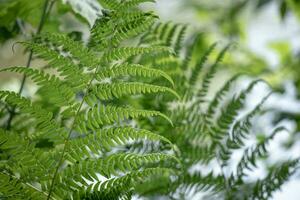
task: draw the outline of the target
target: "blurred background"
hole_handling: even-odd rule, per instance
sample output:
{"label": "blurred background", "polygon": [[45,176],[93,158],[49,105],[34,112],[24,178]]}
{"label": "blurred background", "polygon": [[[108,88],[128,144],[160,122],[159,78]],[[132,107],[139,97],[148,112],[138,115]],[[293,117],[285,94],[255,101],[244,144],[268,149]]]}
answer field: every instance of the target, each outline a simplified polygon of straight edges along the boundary
{"label": "blurred background", "polygon": [[[259,85],[248,100],[247,105],[254,105],[271,90],[275,91],[265,104],[264,110],[269,111],[256,119],[255,128],[263,133],[277,125],[285,125],[290,132],[283,132],[276,137],[270,148],[271,160],[266,162],[273,162],[300,157],[300,43],[300,1],[296,0],[174,0],[157,0],[156,4],[146,6],[147,9],[154,9],[163,22],[172,21],[190,25],[189,32],[203,32],[203,49],[217,40],[219,48],[230,42],[234,43],[234,47],[230,50],[223,63],[221,72],[217,76],[214,84],[221,84],[217,81],[237,73],[243,73],[247,74],[237,87],[242,87],[254,79],[261,78],[267,81],[269,85],[263,84]],[[31,8],[40,9],[42,5],[34,5],[26,11],[15,7],[18,0],[14,1],[0,0],[0,67],[25,65],[28,55],[18,42],[30,38],[36,26],[39,11],[35,11]],[[71,9],[69,5],[80,5],[83,1],[61,0],[53,11],[46,26],[45,31],[65,32],[75,38],[81,38],[86,42],[89,28],[99,14],[101,6],[97,4],[90,6],[82,5],[83,9]],[[299,200],[300,178],[298,173],[279,191],[275,193],[274,199],[279,200],[285,199],[290,200]],[[21,77],[0,73],[0,89],[18,90]],[[24,91],[25,95],[33,93],[36,89],[28,82]],[[34,59],[32,66],[37,67],[43,64],[40,60]],[[258,177],[262,175],[263,171],[254,172]],[[13,9],[20,11],[7,14]],[[9,1],[9,6],[2,6]],[[95,4],[93,0],[86,1]],[[42,1],[33,1],[41,4]]]}
{"label": "blurred background", "polygon": [[[289,133],[286,132],[280,133],[270,147],[271,158],[268,162],[273,162],[298,157],[300,156],[300,136],[299,131],[300,120],[299,116],[300,112],[300,103],[299,99],[300,85],[300,61],[300,2],[291,0],[222,0],[224,1],[212,0],[208,1],[202,0],[159,0],[155,8],[162,20],[169,21],[173,21],[190,24],[198,31],[203,32],[205,43],[210,44],[215,41],[219,41],[220,45],[232,42],[237,45],[229,53],[223,63],[223,72],[218,74],[215,85],[224,76],[228,73],[233,74],[241,72],[247,74],[247,77],[241,82],[240,86],[244,85],[252,79],[262,78],[268,82],[270,86],[263,85],[258,85],[253,93],[247,103],[250,106],[267,94],[271,87],[274,92],[265,104],[265,110],[270,111],[256,119],[255,124],[257,129],[262,132],[266,132],[275,126],[283,125],[289,129]],[[299,199],[299,194],[300,182],[298,173],[279,191],[274,194],[273,199],[280,200],[294,200]],[[257,178],[264,175],[264,171],[259,171],[254,173]],[[193,198],[197,199],[201,196]]]}

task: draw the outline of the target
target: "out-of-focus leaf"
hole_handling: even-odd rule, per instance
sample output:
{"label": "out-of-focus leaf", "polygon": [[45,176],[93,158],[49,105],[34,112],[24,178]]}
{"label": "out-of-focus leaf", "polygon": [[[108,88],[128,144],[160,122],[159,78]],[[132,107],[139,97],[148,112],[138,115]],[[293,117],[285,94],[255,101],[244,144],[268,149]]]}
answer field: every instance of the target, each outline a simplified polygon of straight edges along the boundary
{"label": "out-of-focus leaf", "polygon": [[26,21],[33,25],[37,24],[41,14],[42,7],[43,1],[41,0],[26,1],[22,0],[2,0],[0,3],[0,42],[2,42],[17,35],[20,31],[20,25],[22,25],[22,21]]}
{"label": "out-of-focus leaf", "polygon": [[284,62],[290,55],[291,57],[291,48],[289,43],[284,41],[276,41],[278,42],[273,42],[268,45],[269,47],[277,53],[279,57],[281,62]]}
{"label": "out-of-focus leaf", "polygon": [[286,1],[283,0],[281,3],[280,8],[280,15],[282,19],[284,19],[287,13],[288,9]]}
{"label": "out-of-focus leaf", "polygon": [[61,0],[64,2],[62,3],[68,4],[72,7],[73,11],[81,16],[92,26],[98,17],[101,13],[102,8],[98,1],[94,0]]}
{"label": "out-of-focus leaf", "polygon": [[286,0],[287,4],[299,19],[300,19],[300,1],[298,0]]}

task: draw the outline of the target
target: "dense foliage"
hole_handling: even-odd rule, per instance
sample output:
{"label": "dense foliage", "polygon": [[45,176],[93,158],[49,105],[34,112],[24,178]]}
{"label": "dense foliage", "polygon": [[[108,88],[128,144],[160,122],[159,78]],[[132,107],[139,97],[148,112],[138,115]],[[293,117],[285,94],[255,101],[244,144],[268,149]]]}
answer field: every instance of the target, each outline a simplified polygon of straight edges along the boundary
{"label": "dense foliage", "polygon": [[[37,85],[37,90],[33,96],[22,95],[22,89],[18,92],[4,90],[0,92],[0,156],[0,199],[130,199],[135,195],[145,198],[153,198],[161,196],[171,199],[187,199],[200,192],[206,192],[207,198],[216,199],[269,199],[274,191],[278,190],[298,168],[298,159],[273,164],[262,179],[252,180],[250,171],[258,167],[256,163],[261,159],[268,157],[268,145],[278,132],[285,131],[284,127],[275,127],[263,138],[257,137],[254,144],[249,145],[246,141],[253,136],[258,136],[252,128],[253,118],[261,113],[261,108],[269,95],[248,112],[241,112],[245,106],[245,100],[257,84],[261,84],[263,80],[255,80],[241,91],[234,90],[234,85],[242,75],[238,74],[226,81],[217,92],[210,87],[215,75],[220,70],[221,62],[231,45],[226,45],[214,59],[208,59],[217,47],[216,42],[205,50],[199,49],[202,34],[187,34],[188,25],[158,22],[158,18],[153,12],[143,11],[138,7],[140,3],[151,2],[153,0],[134,0],[122,1],[100,0],[103,10],[91,29],[89,40],[85,42],[74,40],[64,34],[38,31],[30,41],[21,42],[30,53],[30,59],[35,58],[43,59],[47,64],[41,68],[16,66],[2,68],[0,73],[20,73],[29,78]],[[234,167],[230,162],[236,151],[243,151],[242,155]],[[38,26],[44,21],[51,4],[45,4],[46,8],[42,14],[42,19]],[[210,93],[215,93],[210,100]]]}

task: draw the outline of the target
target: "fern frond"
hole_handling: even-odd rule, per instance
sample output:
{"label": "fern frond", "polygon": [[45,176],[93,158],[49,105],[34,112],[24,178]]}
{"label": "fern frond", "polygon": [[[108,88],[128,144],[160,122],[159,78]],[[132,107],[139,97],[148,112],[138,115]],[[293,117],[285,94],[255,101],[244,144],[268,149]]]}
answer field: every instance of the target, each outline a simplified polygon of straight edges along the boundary
{"label": "fern frond", "polygon": [[[138,19],[132,20],[133,21],[128,21],[122,22],[125,24],[116,28],[115,32],[110,42],[111,42],[111,45],[116,46],[126,39],[128,39],[138,35],[144,32],[149,29],[156,19],[156,16],[151,13],[147,14],[145,14]],[[132,18],[132,16],[128,16],[131,18]]]}
{"label": "fern frond", "polygon": [[193,191],[194,194],[200,191],[208,191],[210,190],[219,191],[223,189],[224,180],[222,176],[215,176],[212,172],[206,175],[202,175],[201,173],[196,173],[192,175],[186,175],[184,176],[182,181],[178,182],[182,184],[182,188],[186,194],[187,192]]}
{"label": "fern frond", "polygon": [[224,47],[217,57],[215,62],[209,69],[207,73],[206,73],[202,82],[202,86],[200,90],[197,92],[197,96],[201,99],[200,100],[208,93],[208,89],[213,78],[216,72],[217,68],[224,57],[226,53],[229,49],[231,46],[231,44],[230,44],[225,47]]}
{"label": "fern frond", "polygon": [[44,138],[48,138],[54,141],[61,142],[66,136],[66,132],[52,119],[53,115],[52,113],[45,110],[40,107],[33,104],[27,99],[13,92],[5,91],[0,91],[0,98],[1,100],[6,102],[11,105],[15,106],[19,109],[24,113],[28,113],[29,114],[35,118],[38,130],[35,134],[34,137],[38,137],[42,136]]}
{"label": "fern frond", "polygon": [[214,113],[215,115],[216,111],[216,110],[220,103],[223,99],[224,97],[229,91],[231,87],[235,82],[241,75],[242,74],[236,74],[236,75],[230,78],[223,86],[215,95],[213,99],[209,104],[207,111],[206,117],[209,119],[211,119]]}
{"label": "fern frond", "polygon": [[153,175],[174,174],[172,170],[164,168],[148,168],[143,170],[135,172],[129,173],[119,178],[113,178],[103,182],[99,181],[96,182],[88,186],[87,191],[96,191],[109,193],[112,191],[108,191],[116,187],[123,187],[127,185],[128,189],[132,190],[135,185],[135,183],[142,182],[153,176]]}
{"label": "fern frond", "polygon": [[118,8],[119,6],[119,1],[117,0],[98,0],[101,5],[107,9],[109,9],[113,10]]}
{"label": "fern frond", "polygon": [[90,129],[92,130],[100,128],[101,126],[110,124],[115,123],[120,123],[126,119],[142,117],[146,117],[159,116],[163,118],[169,122],[171,124],[172,124],[171,120],[165,115],[157,111],[153,111],[137,109],[126,107],[120,107],[109,105],[106,106],[99,104],[87,110],[86,114],[82,115],[78,118],[77,123],[77,127],[79,128],[80,132],[86,132],[86,130]]}
{"label": "fern frond", "polygon": [[36,40],[40,42],[44,42],[49,45],[51,45],[55,48],[56,48],[60,49],[63,53],[67,54],[73,59],[77,61],[81,66],[86,67],[93,69],[94,69],[96,64],[99,63],[99,62],[95,54],[89,49],[84,46],[81,42],[75,41],[68,37],[62,34],[48,33],[44,33],[36,38]]}
{"label": "fern frond", "polygon": [[[74,160],[70,158],[75,158],[79,161],[81,157],[92,157],[98,154],[104,154],[111,151],[116,147],[121,146],[125,146],[133,141],[137,141],[158,142],[162,144],[167,145],[171,147],[173,146],[169,140],[164,137],[146,130],[141,129],[137,129],[129,127],[122,127],[118,128],[110,128],[97,130],[94,134],[89,134],[83,137],[77,138],[70,142],[71,147],[69,151],[70,161]],[[88,152],[86,148],[89,148]]]}
{"label": "fern frond", "polygon": [[227,142],[226,143],[227,147],[230,149],[236,149],[240,148],[244,145],[243,140],[247,138],[249,134],[252,123],[250,122],[253,117],[259,112],[261,111],[261,108],[262,106],[271,94],[270,92],[269,94],[264,97],[254,108],[241,119],[235,122],[232,128],[231,135]]}
{"label": "fern frond", "polygon": [[69,173],[68,177],[71,177],[72,174],[76,175],[71,178],[75,181],[81,182],[83,181],[82,176],[89,180],[97,179],[97,173],[98,173],[107,178],[110,178],[114,176],[119,176],[123,174],[141,169],[146,169],[150,166],[151,167],[157,166],[160,163],[165,162],[169,164],[173,162],[173,164],[177,162],[177,159],[172,156],[160,153],[154,153],[141,155],[132,153],[117,153],[103,158],[99,158],[91,160],[85,160],[78,163],[75,163],[68,168],[64,173]]}
{"label": "fern frond", "polygon": [[175,40],[174,49],[176,55],[178,55],[180,52],[182,48],[182,45],[184,37],[188,27],[186,25],[182,25],[184,26],[181,26],[178,32],[177,36],[178,37],[173,40]]}
{"label": "fern frond", "polygon": [[213,43],[205,52],[202,56],[197,62],[195,67],[192,71],[191,76],[189,82],[190,80],[190,85],[193,86],[194,86],[196,82],[199,77],[199,73],[200,74],[203,67],[203,66],[207,60],[209,55],[211,54],[216,47],[217,43]]}
{"label": "fern frond", "polygon": [[173,86],[175,84],[174,83],[171,77],[166,73],[164,71],[148,67],[142,66],[144,65],[134,64],[125,63],[121,64],[117,64],[110,68],[105,68],[100,70],[96,75],[96,80],[101,81],[106,78],[113,78],[121,76],[128,76],[128,75],[132,76],[151,77],[155,78],[160,77],[162,77],[169,81]]}
{"label": "fern frond", "polygon": [[173,95],[179,99],[180,99],[179,95],[173,90],[167,87],[153,85],[149,84],[134,82],[131,82],[127,83],[122,83],[102,84],[96,85],[92,90],[92,97],[90,94],[87,98],[87,102],[89,97],[90,98],[94,99],[96,97],[101,100],[110,100],[122,97],[123,96],[128,95],[145,94],[150,93],[167,92]]}
{"label": "fern frond", "polygon": [[32,50],[35,54],[36,55],[45,60],[49,62],[49,66],[57,70],[61,76],[65,78],[66,82],[72,86],[77,86],[74,88],[80,88],[84,87],[85,84],[87,84],[88,77],[83,72],[83,68],[79,67],[77,61],[72,58],[68,56],[63,55],[62,53],[57,50],[49,48],[48,46],[38,43],[23,43],[26,47]]}
{"label": "fern frond", "polygon": [[75,103],[74,99],[75,95],[72,89],[60,81],[59,78],[54,75],[51,75],[39,70],[23,67],[9,67],[11,68],[7,68],[0,70],[0,72],[7,71],[21,73],[33,79],[32,80],[38,85],[46,88],[50,95],[47,97],[59,107],[64,106],[68,106],[73,107]]}
{"label": "fern frond", "polygon": [[143,54],[150,54],[148,53],[156,54],[160,53],[165,54],[171,54],[173,53],[171,49],[167,47],[119,47],[121,48],[116,48],[110,51],[104,53],[103,57],[102,55],[102,60],[107,63],[111,63],[109,62],[114,61],[125,59],[129,57],[138,55]]}
{"label": "fern frond", "polygon": [[291,175],[295,173],[296,169],[300,167],[298,166],[299,162],[299,159],[285,162],[279,166],[274,166],[270,171],[267,176],[267,177],[262,180],[258,180],[255,184],[252,195],[249,197],[252,199],[258,199],[267,200],[271,198],[273,193],[281,187],[288,179]]}
{"label": "fern frond", "polygon": [[203,35],[201,34],[197,34],[193,39],[192,37],[192,42],[191,40],[190,45],[187,46],[184,58],[182,62],[182,70],[184,71],[190,67],[190,62],[191,62],[194,51],[195,51],[201,36]]}
{"label": "fern frond", "polygon": [[243,91],[236,97],[233,97],[229,102],[225,109],[222,109],[221,114],[216,121],[216,127],[212,129],[212,134],[214,135],[215,139],[222,138],[229,130],[242,107],[247,94],[251,91],[256,84],[262,81],[263,80],[255,80]]}
{"label": "fern frond", "polygon": [[47,193],[45,193],[35,186],[29,183],[24,182],[15,176],[13,175],[8,174],[8,173],[1,170],[0,175],[0,186],[1,184],[0,191],[0,198],[7,199],[13,199],[17,200],[28,199],[44,199],[47,195]]}
{"label": "fern frond", "polygon": [[138,6],[136,5],[141,5],[139,4],[147,2],[153,3],[156,1],[154,0],[131,0],[127,1],[120,3],[118,9],[121,10],[128,9]]}
{"label": "fern frond", "polygon": [[240,179],[241,177],[245,175],[244,172],[246,169],[251,170],[251,167],[256,167],[256,162],[257,158],[261,158],[268,155],[267,147],[266,147],[270,141],[271,140],[272,140],[277,133],[281,131],[286,130],[284,127],[278,127],[266,138],[255,146],[251,148],[251,147],[246,149],[243,156],[238,164],[237,169],[237,174]]}
{"label": "fern frond", "polygon": [[[124,126],[134,120],[140,125],[147,125],[148,119],[139,120],[138,118],[148,118],[159,116],[172,123],[168,117],[160,112],[121,106],[124,102],[122,96],[151,93],[167,92],[179,98],[175,91],[167,87],[157,85],[152,79],[163,78],[174,84],[170,76],[163,71],[137,64],[129,64],[139,62],[139,58],[144,56],[162,58],[170,56],[173,52],[171,48],[163,46],[155,46],[148,44],[128,47],[126,42],[141,34],[152,26],[157,17],[151,12],[146,13],[136,8],[140,3],[153,1],[149,0],[110,1],[102,0],[111,10],[102,10],[102,14],[93,27],[88,47],[84,43],[75,41],[64,35],[48,33],[40,35],[24,45],[31,50],[33,54],[47,61],[49,67],[54,68],[53,75],[42,70],[18,67],[14,67],[2,70],[22,73],[33,80],[39,87],[37,94],[30,99],[9,91],[0,91],[1,108],[6,106],[9,111],[11,107],[15,109],[17,113],[13,113],[12,132],[8,137],[0,132],[0,157],[5,159],[0,163],[1,173],[5,169],[10,175],[14,175],[22,181],[21,185],[31,185],[39,189],[44,196],[36,199],[88,199],[92,198],[107,199],[130,199],[135,192],[136,185],[150,179],[154,176],[177,177],[172,168],[179,168],[180,161],[173,154],[178,151],[170,141],[160,135],[141,129],[136,129]],[[148,150],[147,154],[133,153],[130,148],[138,142],[155,145],[164,152]],[[143,83],[139,77],[147,77],[151,83]],[[105,84],[105,79],[111,79],[111,84]],[[127,102],[140,103],[133,98]],[[94,102],[87,102],[94,97],[98,99]],[[138,82],[134,82],[133,76],[138,76]]]}

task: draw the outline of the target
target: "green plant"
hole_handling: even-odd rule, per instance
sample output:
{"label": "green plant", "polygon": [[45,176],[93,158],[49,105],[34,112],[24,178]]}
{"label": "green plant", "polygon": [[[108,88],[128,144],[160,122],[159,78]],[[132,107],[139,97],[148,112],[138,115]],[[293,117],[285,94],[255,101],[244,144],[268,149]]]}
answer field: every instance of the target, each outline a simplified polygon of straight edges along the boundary
{"label": "green plant", "polygon": [[[21,73],[30,78],[39,87],[33,96],[26,96],[10,91],[0,91],[0,157],[0,199],[130,199],[134,195],[146,197],[164,196],[169,199],[189,199],[189,195],[202,191],[208,194],[207,198],[218,199],[268,199],[294,173],[298,166],[298,159],[272,165],[263,179],[257,180],[248,180],[250,170],[255,168],[258,161],[268,157],[267,145],[279,131],[284,131],[283,127],[274,128],[268,136],[258,138],[254,146],[248,146],[245,141],[251,137],[253,118],[259,113],[269,94],[251,111],[241,116],[240,112],[245,106],[245,100],[255,85],[263,81],[259,80],[254,81],[245,89],[238,93],[232,88],[241,75],[236,75],[224,83],[210,100],[211,84],[230,45],[226,46],[214,59],[210,58],[218,44],[212,44],[204,53],[200,47],[202,36],[198,34],[186,37],[187,25],[157,22],[157,16],[151,12],[142,11],[136,7],[142,2],[152,2],[152,0],[135,0],[121,1],[99,0],[104,9],[91,30],[91,36],[87,43],[75,41],[65,35],[50,33],[37,34],[30,42],[21,42],[34,55],[48,62],[43,68],[13,67],[1,69],[1,72],[14,72]],[[245,150],[235,168],[229,164],[235,150]],[[162,113],[170,113],[170,118]],[[206,174],[204,168],[209,168]],[[199,167],[201,171],[193,169]]]}
{"label": "green plant", "polygon": [[[262,106],[270,95],[266,95],[252,110],[244,113],[246,99],[256,85],[265,81],[256,79],[240,92],[235,91],[234,85],[242,75],[237,74],[224,83],[219,90],[212,95],[211,84],[215,75],[219,70],[221,62],[231,45],[227,45],[216,57],[214,62],[210,57],[217,45],[213,44],[199,56],[199,49],[202,35],[198,34],[189,38],[184,48],[176,51],[184,51],[182,58],[171,55],[163,56],[153,61],[143,56],[143,65],[157,66],[160,62],[175,81],[175,89],[183,98],[176,101],[164,99],[153,99],[151,106],[157,106],[157,110],[169,111],[175,127],[173,128],[166,124],[161,125],[153,124],[152,130],[159,126],[158,132],[177,146],[180,151],[179,157],[183,166],[181,175],[177,182],[173,184],[171,190],[166,186],[167,192],[161,184],[157,193],[170,195],[175,199],[188,199],[199,192],[203,192],[207,194],[206,198],[219,199],[270,199],[274,191],[278,190],[299,167],[299,159],[289,160],[280,163],[270,164],[269,169],[266,176],[256,180],[251,179],[251,171],[260,167],[257,163],[268,158],[268,145],[278,132],[285,131],[285,127],[277,127],[262,136],[253,129],[254,117],[260,114]],[[181,43],[184,37],[182,30],[187,29],[184,25],[168,23],[161,23],[153,27],[146,35],[143,41],[161,43],[174,48],[170,41]],[[139,188],[144,192],[152,196],[155,189],[150,186],[161,181],[161,177],[147,186]],[[236,158],[235,152],[244,152],[237,163],[232,164],[232,159]],[[256,142],[251,146],[248,141],[252,139]]]}
{"label": "green plant", "polygon": [[[163,77],[172,83],[172,79],[163,71],[140,65],[126,60],[130,57],[136,55],[146,55],[168,54],[172,53],[169,48],[157,46],[126,46],[124,41],[137,36],[151,25],[156,18],[155,14],[140,11],[134,7],[143,1],[132,0],[123,4],[107,2],[113,10],[104,12],[102,17],[96,22],[91,31],[91,37],[88,47],[63,35],[51,33],[41,34],[35,37],[32,42],[22,42],[36,56],[48,61],[47,67],[40,69],[33,69],[26,67],[12,67],[1,69],[1,72],[15,72],[24,74],[39,86],[35,95],[31,97],[25,97],[11,91],[0,91],[2,128],[0,134],[1,163],[0,168],[1,183],[0,194],[1,198],[14,199],[77,199],[81,198],[90,199],[129,199],[134,192],[135,186],[145,181],[153,175],[175,175],[179,159],[167,152],[175,148],[166,138],[146,130],[130,125],[144,118],[160,117],[171,122],[167,116],[157,111],[141,109],[127,106],[132,101],[130,96],[137,98],[139,94],[163,93],[168,92],[178,97],[177,93],[168,87],[144,83],[138,77],[151,78]],[[142,141],[154,144],[163,149],[159,152],[136,153],[128,150],[134,141]],[[10,112],[14,112],[13,118],[9,117]]]}

